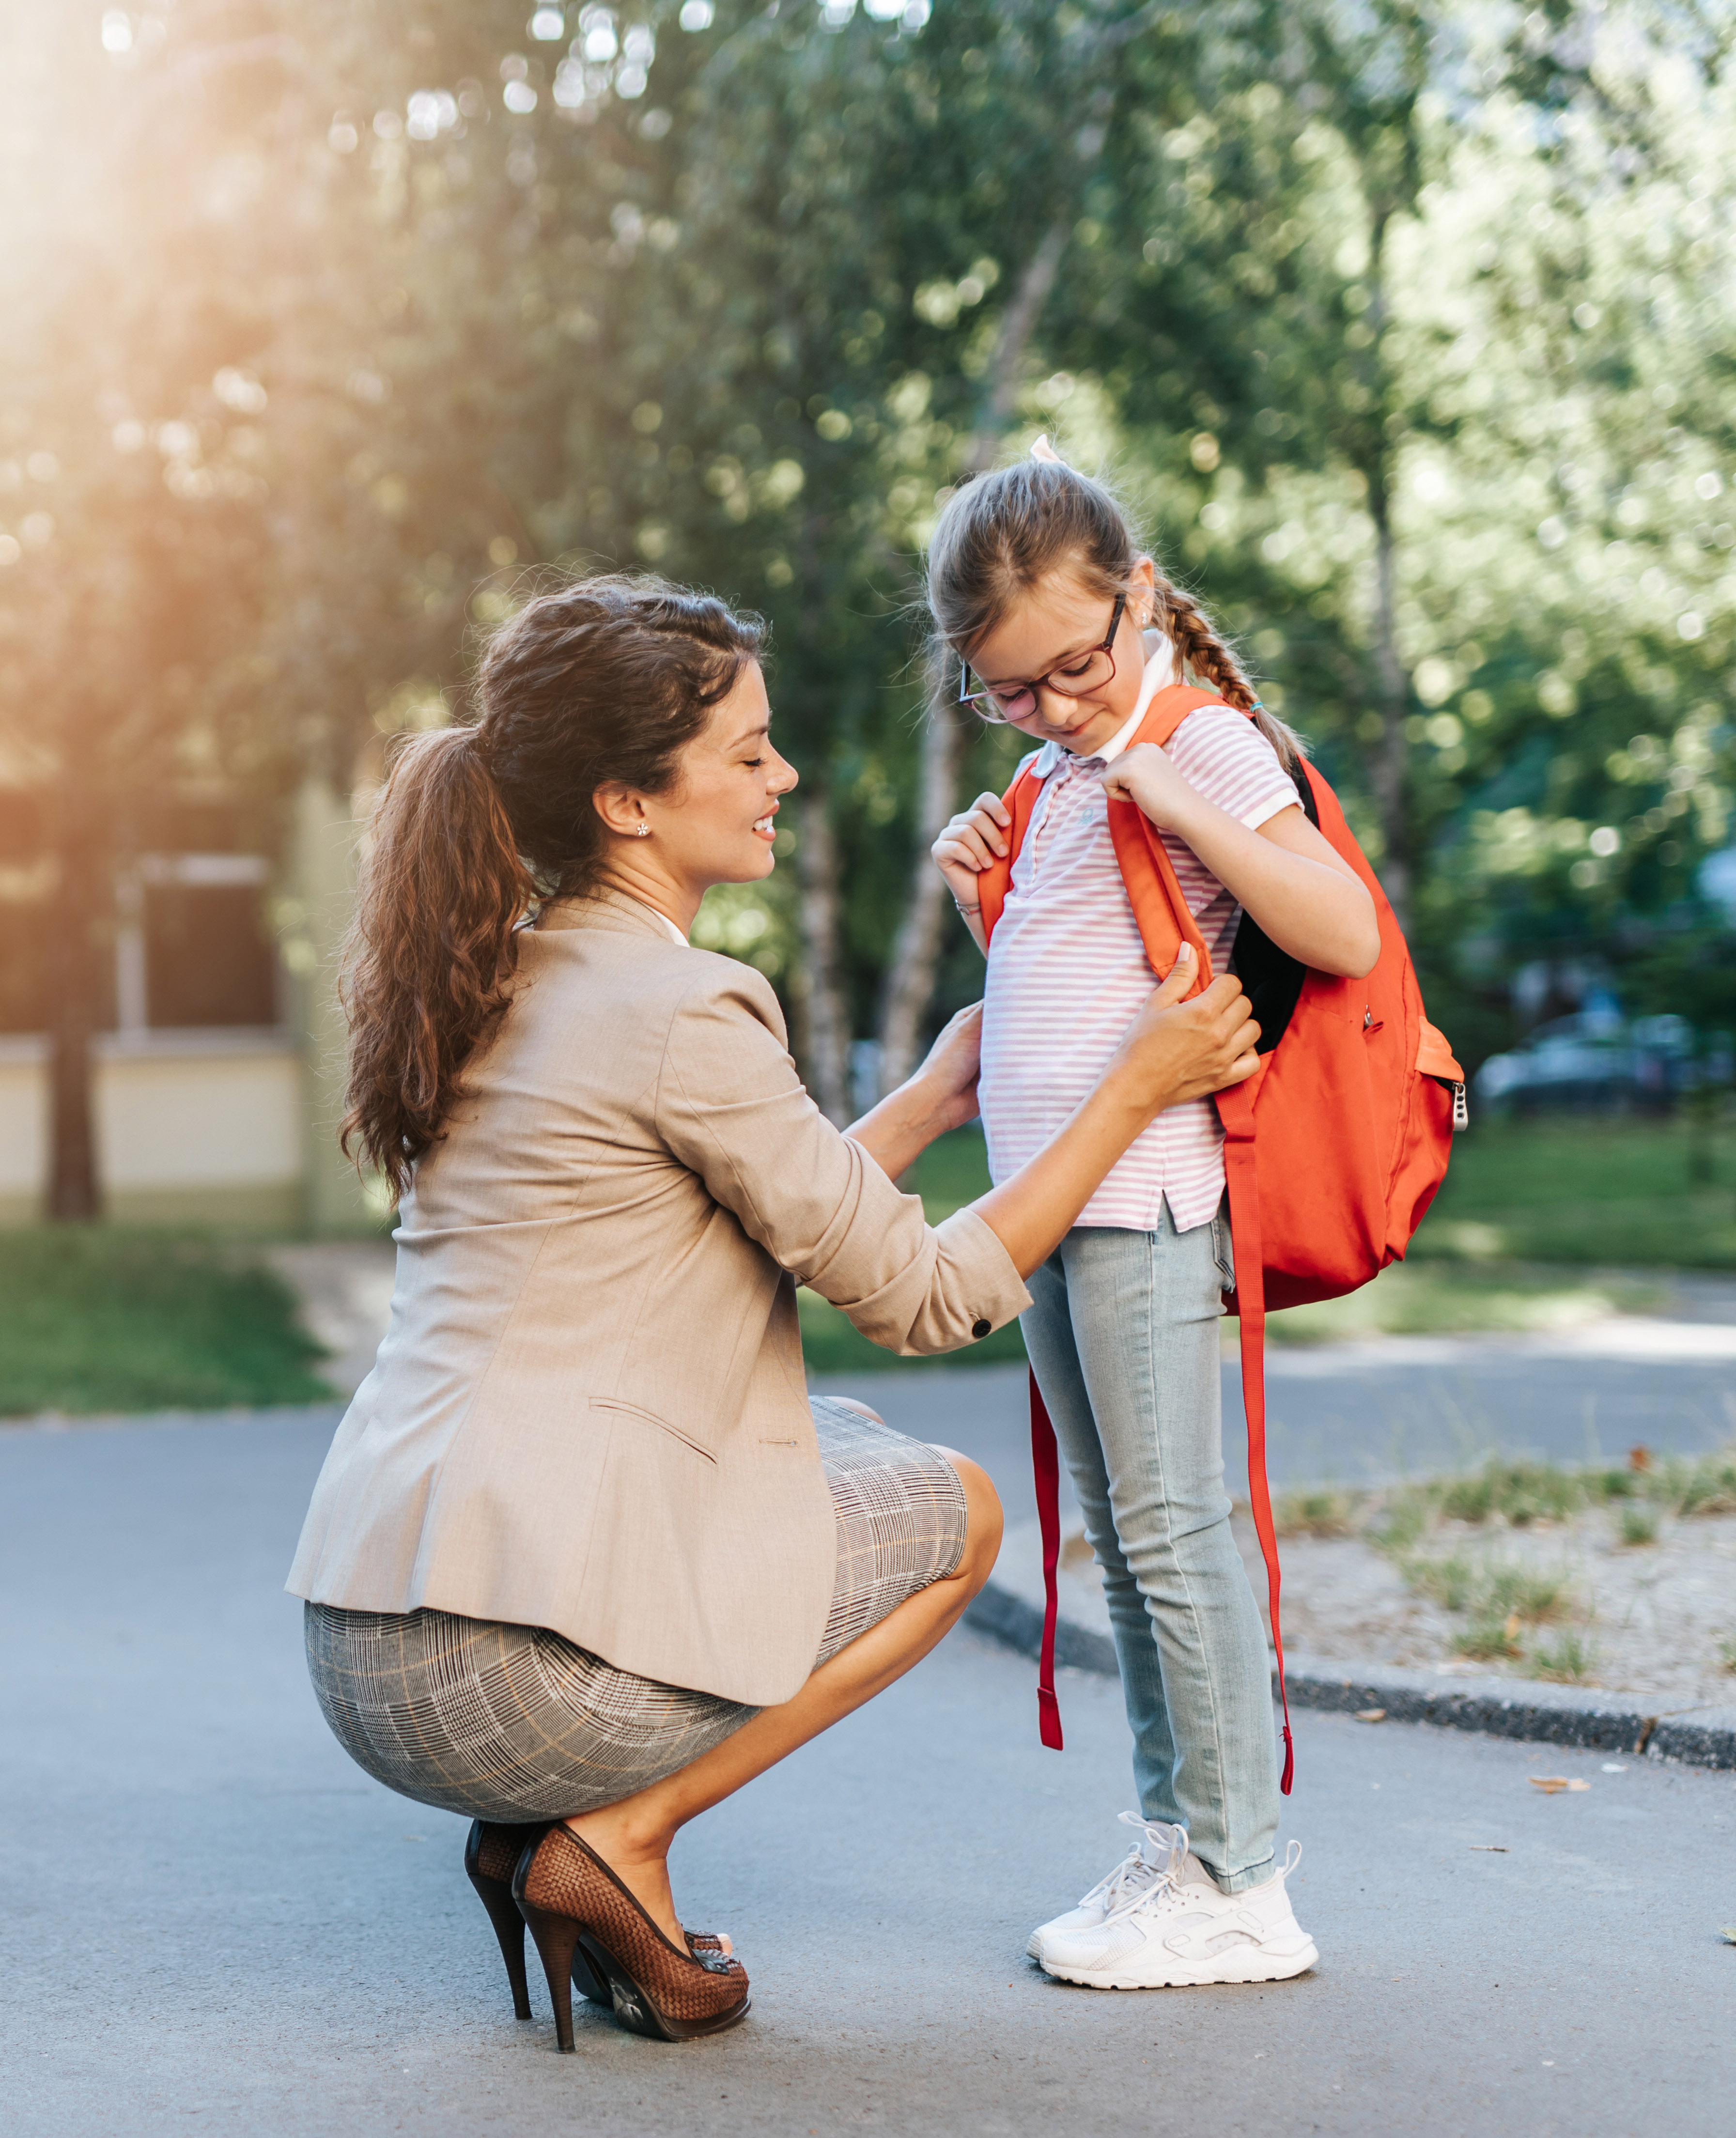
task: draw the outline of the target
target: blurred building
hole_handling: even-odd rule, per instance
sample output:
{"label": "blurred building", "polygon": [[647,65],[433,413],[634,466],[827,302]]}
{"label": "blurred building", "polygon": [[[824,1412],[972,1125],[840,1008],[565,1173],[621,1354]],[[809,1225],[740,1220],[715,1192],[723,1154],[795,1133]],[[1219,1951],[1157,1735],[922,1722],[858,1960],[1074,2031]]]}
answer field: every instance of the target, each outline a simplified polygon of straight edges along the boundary
{"label": "blurred building", "polygon": [[[118,862],[91,1076],[97,1158],[106,1214],[118,1222],[211,1223],[280,1230],[354,1230],[375,1224],[378,1214],[334,1146],[343,1046],[331,977],[351,898],[355,824],[348,803],[310,783],[271,851],[220,793],[158,813],[150,849]],[[29,1224],[41,1215],[50,1166],[47,1022],[56,977],[54,875],[38,794],[0,766],[0,1225]]]}

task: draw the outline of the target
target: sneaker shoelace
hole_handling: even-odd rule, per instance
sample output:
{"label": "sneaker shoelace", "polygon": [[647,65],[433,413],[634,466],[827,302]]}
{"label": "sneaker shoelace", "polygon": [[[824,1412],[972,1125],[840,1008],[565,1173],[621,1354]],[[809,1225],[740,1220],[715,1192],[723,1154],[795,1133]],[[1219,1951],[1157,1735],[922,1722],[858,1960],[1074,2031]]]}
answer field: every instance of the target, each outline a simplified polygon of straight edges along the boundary
{"label": "sneaker shoelace", "polygon": [[1134,1913],[1156,1914],[1187,1904],[1178,1881],[1187,1858],[1188,1845],[1186,1830],[1178,1827],[1163,1830],[1163,1857],[1157,1862],[1141,1857],[1144,1874],[1136,1887],[1127,1886],[1105,1919],[1107,1924]]}
{"label": "sneaker shoelace", "polygon": [[1179,1835],[1183,1854],[1186,1850],[1185,1830],[1144,1820],[1136,1813],[1123,1812],[1119,1816],[1121,1823],[1135,1829],[1142,1837],[1125,1858],[1084,1896],[1078,1905],[1082,1908],[1101,1904],[1107,1916],[1119,1913],[1140,1896],[1154,1879],[1163,1876],[1174,1849],[1176,1835]]}
{"label": "sneaker shoelace", "polygon": [[[1172,1828],[1173,1836],[1164,1860],[1136,1891],[1129,1891],[1105,1921],[1114,1921],[1134,1913],[1157,1915],[1178,1911],[1197,1911],[1202,1893],[1206,1901],[1220,1901],[1234,1903],[1238,1896],[1223,1895],[1213,1883],[1203,1887],[1192,1882],[1184,1888],[1180,1879],[1187,1861],[1188,1844],[1185,1829]],[[1301,1858],[1301,1844],[1294,1839],[1289,1843],[1285,1860],[1275,1875],[1286,1881]]]}

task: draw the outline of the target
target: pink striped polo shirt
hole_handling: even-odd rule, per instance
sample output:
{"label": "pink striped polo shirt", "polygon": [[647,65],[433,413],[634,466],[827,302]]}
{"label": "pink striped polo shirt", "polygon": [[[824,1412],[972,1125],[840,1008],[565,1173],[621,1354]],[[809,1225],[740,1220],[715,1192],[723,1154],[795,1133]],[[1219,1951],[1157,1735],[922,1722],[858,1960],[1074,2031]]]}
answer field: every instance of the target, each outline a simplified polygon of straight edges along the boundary
{"label": "pink striped polo shirt", "polygon": [[[1095,775],[1129,745],[1153,693],[1174,680],[1174,657],[1167,637],[1148,632],[1149,653],[1135,712],[1099,755],[1080,759],[1050,743],[1030,761],[1043,783],[990,946],[985,991],[979,1099],[992,1179],[1001,1184],[1036,1154],[1087,1096],[1156,984],[1120,876],[1108,825],[1106,798]],[[1221,1126],[1210,1099],[1171,1107],[1140,1135],[1102,1183],[1076,1221],[1080,1225],[1155,1231],[1166,1195],[1175,1228],[1187,1231],[1215,1216],[1224,1188]],[[1166,747],[1172,760],[1197,791],[1251,829],[1299,801],[1295,786],[1270,745],[1244,713],[1207,705],[1187,716]],[[1163,839],[1216,973],[1226,969],[1241,909],[1186,845],[1166,832]]]}

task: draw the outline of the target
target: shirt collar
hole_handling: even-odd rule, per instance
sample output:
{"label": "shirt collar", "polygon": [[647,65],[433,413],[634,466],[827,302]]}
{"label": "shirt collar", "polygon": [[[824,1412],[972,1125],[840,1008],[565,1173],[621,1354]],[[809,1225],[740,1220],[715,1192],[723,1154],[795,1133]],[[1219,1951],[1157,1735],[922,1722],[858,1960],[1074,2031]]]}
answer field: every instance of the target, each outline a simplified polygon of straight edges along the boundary
{"label": "shirt collar", "polygon": [[1148,654],[1134,708],[1123,727],[1090,758],[1079,758],[1053,740],[1042,746],[1033,769],[1039,783],[1046,780],[1065,763],[1106,764],[1113,762],[1130,746],[1157,691],[1175,681],[1175,657],[1171,642],[1162,631],[1150,628],[1142,635]]}

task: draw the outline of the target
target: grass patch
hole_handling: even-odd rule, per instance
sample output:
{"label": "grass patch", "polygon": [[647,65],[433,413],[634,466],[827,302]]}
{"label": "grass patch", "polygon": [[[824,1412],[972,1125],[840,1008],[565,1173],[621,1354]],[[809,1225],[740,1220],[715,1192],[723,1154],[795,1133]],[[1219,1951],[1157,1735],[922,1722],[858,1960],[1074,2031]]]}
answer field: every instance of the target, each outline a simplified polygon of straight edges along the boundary
{"label": "grass patch", "polygon": [[1487,1569],[1481,1606],[1490,1615],[1499,1614],[1523,1622],[1540,1623],[1558,1615],[1565,1605],[1569,1579],[1564,1570],[1534,1571],[1507,1564]]}
{"label": "grass patch", "polygon": [[1564,1281],[1559,1272],[1499,1262],[1436,1260],[1392,1264],[1359,1291],[1342,1298],[1285,1310],[1270,1316],[1266,1328],[1273,1342],[1297,1345],[1362,1340],[1381,1335],[1538,1331],[1580,1325],[1619,1311],[1641,1311],[1660,1296],[1653,1287],[1602,1280],[1596,1285]]}
{"label": "grass patch", "polygon": [[[1608,1277],[1607,1266],[1736,1267],[1736,1193],[1690,1186],[1686,1124],[1600,1119],[1593,1134],[1572,1119],[1523,1122],[1484,1121],[1456,1140],[1448,1177],[1404,1264],[1395,1264],[1354,1295],[1270,1316],[1266,1327],[1273,1344],[1315,1344],[1388,1335],[1538,1330],[1576,1325],[1617,1311],[1641,1311],[1659,1303],[1657,1288]],[[909,1363],[1022,1361],[1025,1354],[1016,1329],[930,1362],[900,1362],[857,1335],[841,1313],[811,1295],[802,1300],[803,1344],[815,1372],[880,1370]],[[919,1159],[909,1182],[922,1195],[929,1223],[936,1223],[987,1192],[990,1184],[981,1128],[972,1125],[938,1140]],[[1596,1280],[1578,1280],[1549,1264],[1602,1266]],[[1729,1170],[1736,1178],[1736,1135],[1732,1135]]]}
{"label": "grass patch", "polygon": [[1644,1505],[1630,1504],[1621,1507],[1618,1519],[1618,1530],[1621,1545],[1632,1549],[1655,1545],[1658,1540],[1660,1517],[1656,1508]]}
{"label": "grass patch", "polygon": [[1467,1609],[1479,1588],[1479,1569],[1464,1555],[1454,1555],[1438,1560],[1418,1558],[1399,1561],[1400,1570],[1410,1588],[1432,1599],[1451,1612],[1458,1613]]}
{"label": "grass patch", "polygon": [[1597,1652],[1594,1643],[1576,1628],[1564,1629],[1553,1643],[1538,1646],[1532,1652],[1529,1662],[1534,1676],[1546,1681],[1572,1684],[1584,1683],[1595,1667]]}
{"label": "grass patch", "polygon": [[1657,1474],[1658,1496],[1673,1503],[1675,1513],[1682,1517],[1736,1513],[1736,1448],[1690,1462],[1667,1462]]}
{"label": "grass patch", "polygon": [[0,1234],[0,1416],[55,1410],[75,1413],[322,1401],[333,1394],[316,1370],[321,1351],[298,1325],[295,1296],[283,1282],[236,1242],[193,1231],[57,1225]]}
{"label": "grass patch", "polygon": [[1558,1617],[1570,1604],[1569,1578],[1565,1569],[1534,1570],[1509,1564],[1480,1564],[1465,1554],[1439,1558],[1411,1556],[1397,1563],[1407,1585],[1456,1613],[1469,1613],[1473,1622],[1454,1643],[1458,1652],[1479,1657],[1517,1654],[1520,1628]]}
{"label": "grass patch", "polygon": [[1274,1505],[1274,1527],[1280,1538],[1303,1535],[1323,1538],[1346,1537],[1356,1534],[1358,1496],[1341,1491],[1329,1489],[1281,1494]]}
{"label": "grass patch", "polygon": [[1480,1618],[1455,1636],[1452,1645],[1455,1652],[1472,1661],[1494,1661],[1519,1657],[1523,1652],[1516,1637],[1516,1629],[1510,1622],[1497,1618]]}
{"label": "grass patch", "polygon": [[1736,1674],[1736,1634],[1724,1638],[1718,1644],[1718,1652],[1725,1671]]}
{"label": "grass patch", "polygon": [[1558,1117],[1519,1121],[1482,1120],[1456,1140],[1446,1179],[1412,1247],[1412,1260],[1499,1261],[1736,1269],[1736,1136],[1723,1137],[1721,1184],[1708,1185],[1695,1178],[1689,1121]]}

